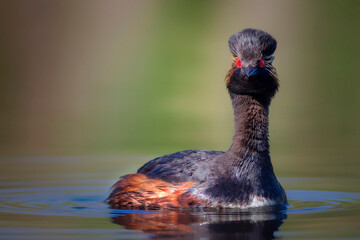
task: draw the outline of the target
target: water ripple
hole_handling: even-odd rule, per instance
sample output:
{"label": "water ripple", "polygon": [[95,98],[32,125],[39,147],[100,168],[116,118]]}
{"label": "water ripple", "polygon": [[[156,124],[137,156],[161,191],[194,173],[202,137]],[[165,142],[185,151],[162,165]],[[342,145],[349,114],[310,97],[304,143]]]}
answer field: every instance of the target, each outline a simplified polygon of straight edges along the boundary
{"label": "water ripple", "polygon": [[[13,182],[1,183],[0,196],[0,212],[7,213],[29,214],[36,215],[70,216],[89,217],[107,217],[120,214],[129,213],[152,213],[152,211],[115,210],[109,209],[103,201],[108,193],[108,184],[112,180],[94,180],[68,181],[64,181],[42,182],[38,181],[30,182]],[[290,214],[304,214],[328,211],[335,211],[341,209],[351,209],[353,204],[355,206],[360,198],[360,193],[335,192],[327,191],[293,190],[288,190],[287,194],[289,202],[289,206],[285,213]]]}

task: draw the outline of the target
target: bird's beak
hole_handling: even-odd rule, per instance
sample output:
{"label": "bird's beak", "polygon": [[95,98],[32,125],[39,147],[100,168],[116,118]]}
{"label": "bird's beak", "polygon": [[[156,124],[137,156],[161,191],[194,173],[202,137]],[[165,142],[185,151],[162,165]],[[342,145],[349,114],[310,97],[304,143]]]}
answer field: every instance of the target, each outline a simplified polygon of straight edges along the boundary
{"label": "bird's beak", "polygon": [[250,67],[244,67],[242,68],[247,76],[249,77],[254,75],[257,74],[258,70],[257,67],[253,67],[249,66]]}

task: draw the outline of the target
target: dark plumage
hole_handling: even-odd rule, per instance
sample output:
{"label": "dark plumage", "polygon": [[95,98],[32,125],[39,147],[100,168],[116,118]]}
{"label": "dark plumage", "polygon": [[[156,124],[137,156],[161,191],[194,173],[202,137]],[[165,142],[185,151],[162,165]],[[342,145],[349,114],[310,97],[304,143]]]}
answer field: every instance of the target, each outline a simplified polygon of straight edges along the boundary
{"label": "dark plumage", "polygon": [[125,207],[138,208],[142,209],[197,206],[221,208],[228,207],[254,207],[268,205],[280,205],[286,203],[286,194],[274,175],[269,153],[268,128],[268,121],[269,105],[278,88],[278,81],[276,71],[272,65],[273,55],[277,44],[275,38],[260,30],[246,29],[231,36],[229,40],[229,45],[233,58],[233,64],[226,77],[226,84],[234,107],[235,127],[232,146],[226,152],[197,150],[188,150],[159,157],[147,163],[139,169],[137,174],[126,175],[117,182],[107,201],[111,206],[120,208]]}
{"label": "dark plumage", "polygon": [[167,182],[173,183],[180,182],[188,182],[190,181],[201,182],[205,181],[210,174],[210,170],[208,167],[212,160],[216,157],[225,153],[224,152],[218,151],[192,150],[185,150],[187,151],[182,151],[156,158],[154,160],[150,161],[143,166],[138,170],[138,173],[146,175],[151,178],[158,178]]}

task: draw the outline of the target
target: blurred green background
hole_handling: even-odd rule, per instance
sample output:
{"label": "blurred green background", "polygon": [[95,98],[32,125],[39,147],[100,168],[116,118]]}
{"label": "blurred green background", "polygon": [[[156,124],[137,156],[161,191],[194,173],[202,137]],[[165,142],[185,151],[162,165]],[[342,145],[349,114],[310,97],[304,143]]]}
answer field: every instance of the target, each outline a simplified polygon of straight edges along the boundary
{"label": "blurred green background", "polygon": [[18,156],[131,155],[159,155],[186,149],[202,149],[225,150],[230,146],[233,127],[233,117],[230,101],[225,86],[224,77],[231,64],[231,58],[227,43],[229,36],[246,27],[260,28],[272,34],[278,41],[275,63],[281,83],[280,89],[271,107],[270,124],[271,151],[276,171],[283,176],[359,176],[360,162],[358,151],[360,144],[360,76],[359,71],[360,1],[159,1],[155,0],[103,1],[87,0],[65,1],[4,1],[0,1],[0,155],[4,157]]}

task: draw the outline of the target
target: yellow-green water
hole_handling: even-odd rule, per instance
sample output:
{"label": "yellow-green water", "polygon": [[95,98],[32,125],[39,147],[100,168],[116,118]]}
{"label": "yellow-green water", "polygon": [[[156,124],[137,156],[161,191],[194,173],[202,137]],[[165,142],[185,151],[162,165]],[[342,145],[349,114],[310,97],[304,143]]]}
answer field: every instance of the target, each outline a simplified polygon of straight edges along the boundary
{"label": "yellow-green water", "polygon": [[234,210],[182,210],[169,212],[120,210],[109,209],[104,202],[111,186],[119,175],[132,172],[148,159],[144,157],[116,156],[104,157],[61,157],[25,158],[10,158],[2,159],[0,193],[0,219],[1,239],[146,239],[152,237],[179,239],[271,239],[275,237],[286,239],[357,239],[360,235],[358,225],[360,221],[360,198],[359,179],[354,178],[328,177],[313,178],[309,177],[296,178],[292,177],[279,179],[287,192],[289,203],[288,209],[250,209],[244,211]]}

